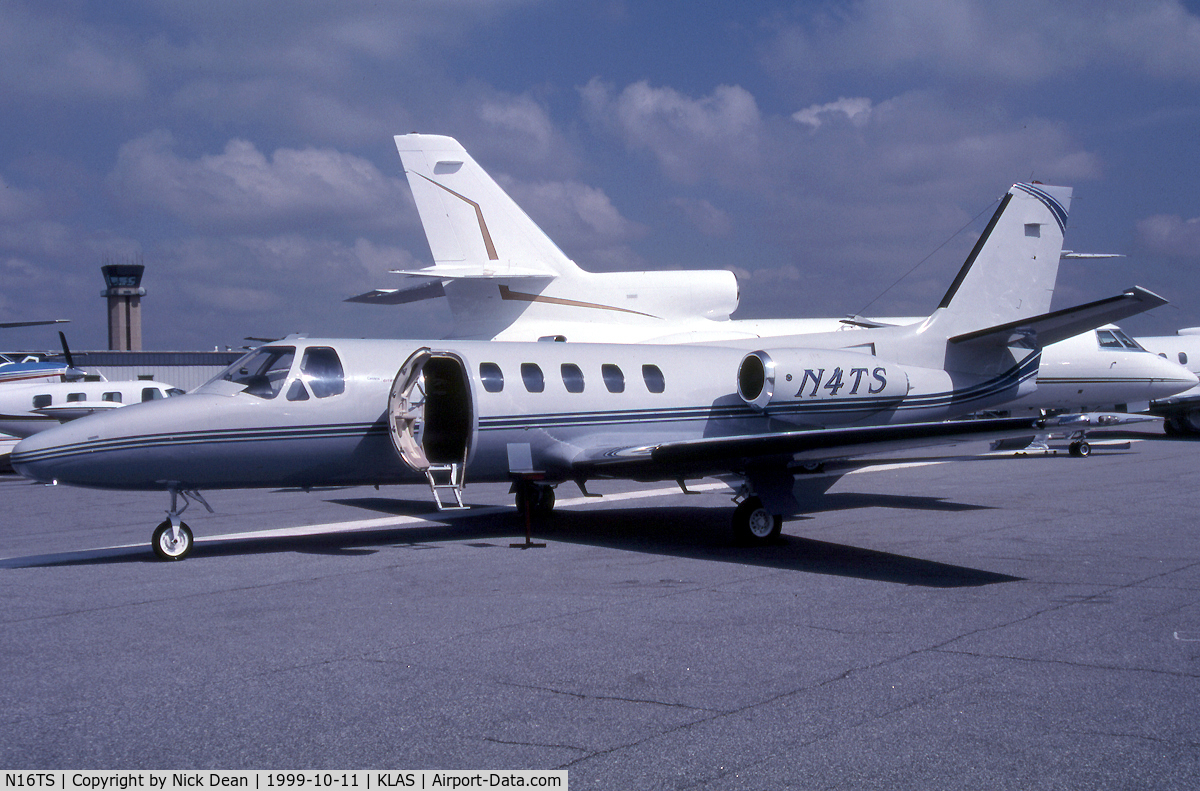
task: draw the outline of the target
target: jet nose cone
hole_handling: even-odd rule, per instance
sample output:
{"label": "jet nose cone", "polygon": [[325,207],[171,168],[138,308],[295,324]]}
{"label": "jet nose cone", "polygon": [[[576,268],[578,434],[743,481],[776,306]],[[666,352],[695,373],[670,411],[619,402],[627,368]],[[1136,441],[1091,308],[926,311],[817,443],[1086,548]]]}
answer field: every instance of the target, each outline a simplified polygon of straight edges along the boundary
{"label": "jet nose cone", "polygon": [[18,442],[13,448],[10,460],[15,471],[24,477],[44,483],[55,483],[53,464],[49,462],[45,454],[48,450],[51,454],[59,447],[53,435],[57,429],[52,429],[33,435]]}
{"label": "jet nose cone", "polygon": [[1155,377],[1151,383],[1151,399],[1166,398],[1196,388],[1200,383],[1200,377],[1183,366],[1161,357],[1155,356],[1157,367]]}

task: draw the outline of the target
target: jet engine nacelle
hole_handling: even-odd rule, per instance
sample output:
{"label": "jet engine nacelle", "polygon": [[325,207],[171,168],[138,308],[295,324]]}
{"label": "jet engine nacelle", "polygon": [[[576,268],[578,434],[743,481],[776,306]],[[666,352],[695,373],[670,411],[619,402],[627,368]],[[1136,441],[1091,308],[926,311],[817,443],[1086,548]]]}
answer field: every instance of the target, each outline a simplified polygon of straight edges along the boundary
{"label": "jet engine nacelle", "polygon": [[898,364],[886,362],[870,355],[842,350],[775,349],[754,351],[743,358],[738,370],[737,393],[747,404],[760,410],[767,410],[769,406],[795,405],[811,402],[838,409],[876,411],[895,404],[908,394],[910,388],[908,372]]}

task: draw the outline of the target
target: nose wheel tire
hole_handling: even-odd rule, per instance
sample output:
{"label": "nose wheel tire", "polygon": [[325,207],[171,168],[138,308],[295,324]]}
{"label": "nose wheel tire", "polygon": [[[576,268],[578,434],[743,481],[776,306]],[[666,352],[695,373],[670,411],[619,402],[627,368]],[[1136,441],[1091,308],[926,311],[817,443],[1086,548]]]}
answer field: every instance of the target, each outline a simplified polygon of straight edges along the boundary
{"label": "nose wheel tire", "polygon": [[782,515],[771,514],[757,497],[751,497],[738,504],[733,516],[733,528],[736,539],[741,543],[754,545],[767,543],[776,539],[780,535],[782,527]]}
{"label": "nose wheel tire", "polygon": [[161,523],[155,530],[152,537],[152,547],[156,556],[161,560],[172,561],[184,560],[193,548],[193,535],[189,527],[180,521],[176,537],[169,519]]}
{"label": "nose wheel tire", "polygon": [[1073,442],[1069,445],[1069,454],[1074,457],[1086,457],[1090,455],[1091,451],[1090,445],[1085,441],[1079,441]]}

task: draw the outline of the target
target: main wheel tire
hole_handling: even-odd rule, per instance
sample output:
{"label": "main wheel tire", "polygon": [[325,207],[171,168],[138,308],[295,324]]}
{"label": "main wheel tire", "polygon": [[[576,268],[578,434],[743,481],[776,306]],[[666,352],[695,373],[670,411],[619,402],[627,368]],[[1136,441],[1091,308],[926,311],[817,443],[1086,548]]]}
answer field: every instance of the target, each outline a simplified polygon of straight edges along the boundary
{"label": "main wheel tire", "polygon": [[782,527],[782,515],[771,514],[763,505],[759,497],[752,497],[745,500],[737,506],[733,515],[733,528],[735,537],[739,542],[754,545],[760,545],[775,540],[780,535]]}
{"label": "main wheel tire", "polygon": [[553,510],[555,499],[554,489],[550,486],[522,482],[517,485],[515,502],[518,512],[523,514],[528,503],[531,517],[541,518],[550,516]]}
{"label": "main wheel tire", "polygon": [[1074,457],[1086,457],[1090,455],[1090,445],[1085,441],[1078,441],[1070,444],[1069,449],[1070,455]]}
{"label": "main wheel tire", "polygon": [[180,521],[178,533],[178,541],[173,539],[170,520],[165,520],[155,530],[152,537],[152,545],[154,552],[159,559],[167,561],[177,561],[185,559],[190,553],[194,544],[193,534],[188,526]]}
{"label": "main wheel tire", "polygon": [[1181,415],[1179,419],[1179,424],[1184,433],[1194,436],[1200,434],[1200,409],[1191,409]]}

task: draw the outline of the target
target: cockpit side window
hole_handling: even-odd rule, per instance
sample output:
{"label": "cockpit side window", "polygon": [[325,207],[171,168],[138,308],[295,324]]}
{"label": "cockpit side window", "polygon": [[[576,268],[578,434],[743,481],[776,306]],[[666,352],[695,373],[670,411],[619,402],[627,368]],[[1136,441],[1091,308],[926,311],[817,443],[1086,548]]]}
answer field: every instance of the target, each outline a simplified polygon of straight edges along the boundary
{"label": "cockpit side window", "polygon": [[323,398],[343,393],[345,389],[345,377],[342,365],[336,351],[330,347],[310,347],[305,352],[301,365],[301,377],[307,384],[316,398]]}
{"label": "cockpit side window", "polygon": [[1126,348],[1137,350],[1143,350],[1140,345],[1121,330],[1112,330],[1113,334],[1120,342]]}
{"label": "cockpit side window", "polygon": [[274,398],[280,392],[290,370],[295,354],[295,347],[264,347],[233,365],[221,375],[222,379],[245,386],[245,392],[266,399]]}
{"label": "cockpit side window", "polygon": [[1099,344],[1103,348],[1122,348],[1122,343],[1117,338],[1111,330],[1097,330],[1096,334]]}

